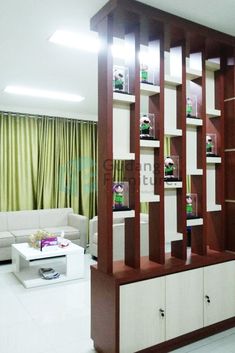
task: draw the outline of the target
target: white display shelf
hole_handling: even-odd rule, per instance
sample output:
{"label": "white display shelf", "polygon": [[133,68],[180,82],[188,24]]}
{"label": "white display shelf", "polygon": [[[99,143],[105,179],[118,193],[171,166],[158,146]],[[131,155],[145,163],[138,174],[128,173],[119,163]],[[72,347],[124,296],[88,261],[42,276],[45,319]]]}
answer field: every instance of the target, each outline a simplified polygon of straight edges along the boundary
{"label": "white display shelf", "polygon": [[203,170],[201,169],[191,169],[187,170],[187,175],[203,175]]}
{"label": "white display shelf", "polygon": [[140,140],[140,147],[147,148],[159,148],[160,146],[160,141],[156,140],[146,140],[142,139],[144,140]]}
{"label": "white display shelf", "polygon": [[164,181],[164,187],[165,189],[176,188],[182,188],[182,182],[180,181]]}
{"label": "white display shelf", "polygon": [[116,102],[127,104],[130,104],[135,102],[135,96],[133,95],[125,94],[123,93],[113,92],[113,101]]}
{"label": "white display shelf", "polygon": [[142,95],[149,96],[150,96],[160,93],[160,86],[153,85],[145,83],[141,83],[140,86],[140,90]]}
{"label": "white display shelf", "polygon": [[201,218],[198,218],[194,219],[188,219],[187,222],[187,226],[194,226],[203,225],[203,219]]}
{"label": "white display shelf", "polygon": [[207,206],[207,212],[220,211],[222,210],[222,206],[218,204],[210,204],[208,205]]}
{"label": "white display shelf", "polygon": [[187,125],[196,126],[202,126],[203,124],[203,120],[198,118],[186,118],[186,123]]}
{"label": "white display shelf", "polygon": [[177,77],[169,75],[165,75],[165,77],[164,81],[165,85],[173,86],[177,86],[182,84],[182,81],[180,77]]}
{"label": "white display shelf", "polygon": [[206,60],[206,69],[212,71],[216,71],[220,69],[220,64],[214,61],[208,60]]}
{"label": "white display shelf", "polygon": [[158,195],[156,195],[148,193],[141,193],[140,198],[140,202],[160,202],[160,196]]}
{"label": "white display shelf", "polygon": [[122,160],[134,160],[135,158],[135,154],[133,153],[121,154],[123,153],[118,154],[120,153],[116,153],[113,155],[113,159]]}
{"label": "white display shelf", "polygon": [[221,157],[208,157],[206,158],[207,164],[212,164],[221,163]]}
{"label": "white display shelf", "polygon": [[188,80],[192,80],[198,78],[202,76],[202,71],[194,69],[187,67],[186,70],[186,77]]}
{"label": "white display shelf", "polygon": [[182,130],[180,129],[171,129],[166,127],[165,130],[165,135],[168,136],[182,136]]}
{"label": "white display shelf", "polygon": [[206,111],[207,116],[210,118],[220,117],[221,115],[221,110],[211,108],[207,108]]}
{"label": "white display shelf", "polygon": [[135,211],[133,210],[128,210],[126,211],[113,211],[113,218],[130,218],[135,217]]}
{"label": "white display shelf", "polygon": [[166,235],[165,235],[167,242],[181,240],[183,239],[183,234],[181,233],[175,232],[177,233],[173,232],[166,232]]}

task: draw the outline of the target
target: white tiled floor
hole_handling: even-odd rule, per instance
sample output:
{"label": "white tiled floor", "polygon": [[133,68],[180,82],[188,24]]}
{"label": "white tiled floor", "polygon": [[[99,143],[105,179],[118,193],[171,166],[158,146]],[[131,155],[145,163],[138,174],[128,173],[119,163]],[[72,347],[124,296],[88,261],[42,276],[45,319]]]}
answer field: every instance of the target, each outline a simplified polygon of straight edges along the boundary
{"label": "white tiled floor", "polygon": [[[0,266],[0,353],[94,353],[93,343],[90,337],[90,278],[89,265],[93,262],[87,254],[86,257],[86,271],[84,279],[47,286],[30,289],[25,289],[14,276],[10,271],[11,266]],[[198,353],[222,353],[235,352],[235,328],[221,333],[174,351],[178,353],[185,353],[189,352]]]}

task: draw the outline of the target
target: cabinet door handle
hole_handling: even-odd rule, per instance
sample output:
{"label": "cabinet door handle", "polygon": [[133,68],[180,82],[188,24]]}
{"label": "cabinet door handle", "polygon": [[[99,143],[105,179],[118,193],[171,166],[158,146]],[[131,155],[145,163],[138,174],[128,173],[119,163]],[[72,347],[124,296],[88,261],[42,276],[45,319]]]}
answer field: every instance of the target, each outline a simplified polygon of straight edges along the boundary
{"label": "cabinet door handle", "polygon": [[165,311],[163,309],[159,309],[160,315],[163,319],[165,316]]}
{"label": "cabinet door handle", "polygon": [[210,297],[207,295],[205,295],[205,296],[207,303],[208,303],[212,302],[210,301]]}

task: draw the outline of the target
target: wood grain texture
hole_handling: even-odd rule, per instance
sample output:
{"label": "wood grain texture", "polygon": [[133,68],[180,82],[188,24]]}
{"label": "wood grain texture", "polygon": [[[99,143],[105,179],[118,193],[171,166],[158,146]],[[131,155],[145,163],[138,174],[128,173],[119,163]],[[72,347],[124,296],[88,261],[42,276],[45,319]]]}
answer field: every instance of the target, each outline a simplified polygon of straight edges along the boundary
{"label": "wood grain texture", "polygon": [[[151,261],[150,261],[148,257],[142,257],[140,269],[136,270],[129,267],[125,265],[124,261],[115,261],[113,275],[118,285],[129,283],[141,280],[158,277],[189,270],[201,267],[217,264],[223,262],[235,260],[235,254],[226,251],[224,252],[219,252],[207,249],[207,256],[201,256],[193,253],[187,257],[187,260],[183,260],[173,257],[172,258],[170,254],[166,254],[165,264],[161,264]],[[94,266],[95,268],[98,266]]]}
{"label": "wood grain texture", "polygon": [[226,170],[225,179],[225,199],[231,200],[235,200],[235,184],[233,181],[233,180],[235,173],[235,151],[225,152],[225,172]]}
{"label": "wood grain texture", "polygon": [[94,341],[98,351],[101,352],[114,353],[118,353],[118,344],[119,346],[118,337],[119,324],[118,305],[119,301],[118,292],[116,289],[116,285],[113,277],[106,274],[94,268],[91,268],[91,337]]}
{"label": "wood grain texture", "polygon": [[[112,19],[107,16],[99,25],[99,37],[103,43],[102,49],[99,54],[98,61],[98,90],[99,94],[98,101],[98,156],[98,235],[98,255],[99,261],[98,265],[100,270],[106,273],[112,273],[113,258],[112,253],[113,244],[112,239],[112,208],[113,204],[112,187],[112,168],[107,168],[107,161],[112,161],[113,155],[113,140],[112,136],[113,126],[113,99],[112,76],[112,67],[113,65],[111,49],[112,39]],[[105,100],[106,104],[102,104]]]}
{"label": "wood grain texture", "polygon": [[160,203],[149,203],[149,257],[152,261],[163,264],[165,260],[165,253],[164,248],[165,244],[164,229],[164,166],[163,162],[164,158],[164,143],[163,145],[164,137],[164,37],[162,32],[156,33],[154,39],[159,41],[160,61],[159,84],[160,82],[160,94],[151,96],[149,99],[149,112],[154,113],[158,122],[158,137],[160,141],[160,148],[154,149],[154,192],[160,196]]}
{"label": "wood grain texture", "polygon": [[188,32],[194,33],[196,35],[195,40],[197,42],[197,38],[202,37],[208,37],[214,40],[221,41],[226,44],[234,46],[234,37],[193,22],[158,9],[132,0],[111,0],[96,14],[95,14],[91,20],[91,30],[97,30],[97,26],[100,21],[111,12],[115,20],[115,14],[118,20],[120,16],[120,9],[127,13],[133,13],[139,16],[147,17],[147,18],[172,25]]}
{"label": "wood grain texture", "polygon": [[235,226],[235,216],[234,218],[235,212],[235,203],[233,203],[227,202],[225,206],[226,220],[225,230],[226,236],[226,249],[230,250],[231,251],[235,251],[235,238],[234,234]]}

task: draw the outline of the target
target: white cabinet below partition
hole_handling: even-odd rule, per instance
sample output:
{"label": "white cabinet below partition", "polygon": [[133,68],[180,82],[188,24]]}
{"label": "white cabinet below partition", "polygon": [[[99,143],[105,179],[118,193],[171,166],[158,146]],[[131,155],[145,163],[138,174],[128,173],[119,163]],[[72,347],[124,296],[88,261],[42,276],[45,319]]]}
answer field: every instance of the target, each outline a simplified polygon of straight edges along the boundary
{"label": "white cabinet below partition", "polygon": [[163,342],[165,339],[165,318],[164,314],[165,306],[165,277],[161,277],[159,278],[151,279],[120,286],[120,353],[132,353],[157,344]]}
{"label": "white cabinet below partition", "polygon": [[235,316],[235,261],[227,262],[164,276],[123,285],[120,286],[120,346],[119,353],[132,353],[155,346],[161,343],[200,329]]}
{"label": "white cabinet below partition", "polygon": [[231,317],[235,316],[235,260],[230,262],[222,263],[217,265],[209,266],[204,269],[204,326],[208,326],[217,322],[225,320]]}
{"label": "white cabinet below partition", "polygon": [[203,324],[203,269],[202,268],[194,270],[188,271],[166,276],[166,341],[176,337],[201,328]]}

